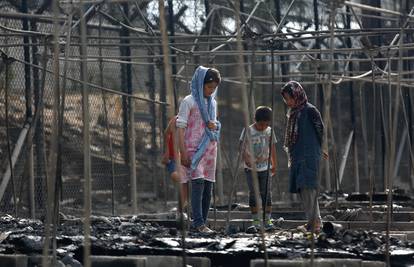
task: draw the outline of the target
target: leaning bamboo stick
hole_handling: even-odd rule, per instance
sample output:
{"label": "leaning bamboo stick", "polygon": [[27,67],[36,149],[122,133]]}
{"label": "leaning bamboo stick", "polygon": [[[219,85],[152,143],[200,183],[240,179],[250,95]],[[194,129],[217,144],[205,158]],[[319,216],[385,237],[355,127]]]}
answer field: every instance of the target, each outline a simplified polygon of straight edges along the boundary
{"label": "leaning bamboo stick", "polygon": [[[164,73],[165,77],[165,82],[168,98],[167,102],[172,103],[168,108],[169,120],[175,116],[174,93],[172,74],[169,55],[168,36],[166,27],[165,16],[164,0],[159,0],[158,2],[159,6],[160,22],[161,38],[162,44]],[[181,232],[183,267],[187,267],[186,242],[186,231],[183,212],[184,212],[184,209],[182,201],[182,195],[181,184],[177,184],[178,196],[178,201],[180,209],[180,216]],[[179,150],[178,144],[179,140],[178,133],[174,133],[174,142],[175,160],[177,168],[180,168],[181,164],[181,160],[178,152]]]}
{"label": "leaning bamboo stick", "polygon": [[[248,96],[247,91],[245,85],[246,84],[245,77],[245,72],[242,66],[244,59],[242,54],[243,48],[241,40],[241,23],[239,11],[240,10],[238,1],[235,1],[236,17],[237,46],[237,50],[239,53],[237,60],[240,64],[238,71],[242,81],[241,86],[242,90],[242,102],[244,122],[245,132],[247,143],[247,147],[249,151],[253,151],[252,146],[249,128],[250,123],[250,117],[248,103]],[[252,169],[253,185],[256,203],[257,212],[260,219],[261,218],[262,210],[262,204],[261,199],[259,193],[259,187],[258,183],[256,165],[252,163]],[[261,247],[264,253],[265,266],[268,266],[268,256],[264,232],[264,226],[261,222],[260,232],[261,240]],[[255,162],[253,157],[253,153],[249,153],[250,155],[250,162]]]}

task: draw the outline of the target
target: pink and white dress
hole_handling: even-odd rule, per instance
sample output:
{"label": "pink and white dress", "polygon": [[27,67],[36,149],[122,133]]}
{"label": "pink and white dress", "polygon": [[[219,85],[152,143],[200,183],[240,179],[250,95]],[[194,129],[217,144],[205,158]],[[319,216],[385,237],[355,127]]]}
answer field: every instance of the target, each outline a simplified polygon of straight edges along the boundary
{"label": "pink and white dress", "polygon": [[[205,125],[198,107],[192,96],[188,94],[182,101],[180,105],[176,126],[179,128],[185,128],[184,142],[189,158],[191,159],[195,153],[201,141],[205,131]],[[198,165],[195,170],[182,166],[182,173],[186,181],[203,178],[211,182],[215,182],[216,163],[217,155],[217,141],[210,141],[207,148]],[[215,110],[213,114],[217,114]]]}

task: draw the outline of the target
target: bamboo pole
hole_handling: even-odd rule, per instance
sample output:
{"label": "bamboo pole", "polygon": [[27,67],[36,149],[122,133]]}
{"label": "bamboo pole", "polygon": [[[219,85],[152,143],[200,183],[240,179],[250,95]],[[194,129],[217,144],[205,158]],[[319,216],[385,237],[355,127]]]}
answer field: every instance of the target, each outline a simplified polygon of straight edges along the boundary
{"label": "bamboo pole", "polygon": [[[256,48],[254,39],[253,41],[252,39],[252,53],[250,56],[250,64],[248,65],[249,69],[249,95],[249,112],[250,114],[254,114],[255,108],[256,107],[255,100],[255,93],[256,95],[255,88],[255,74],[254,76],[255,70],[256,57],[255,54],[255,48]],[[246,60],[247,62],[247,58],[246,56]]]}
{"label": "bamboo pole", "polygon": [[[91,192],[92,188],[91,177],[90,143],[90,122],[89,99],[89,91],[86,83],[82,83],[82,108],[83,130],[83,144],[84,184],[84,224],[83,261],[83,265],[86,267],[91,267],[90,253],[91,241],[91,213],[92,205]],[[81,5],[80,12],[81,18],[80,22],[81,42],[82,43],[80,51],[80,55],[82,60],[81,65],[81,81],[87,81],[87,71],[88,67],[86,59],[87,59],[87,35],[86,22],[83,13],[83,0],[81,0]]]}
{"label": "bamboo pole", "polygon": [[[44,100],[44,96],[46,77],[46,71],[43,71],[42,75],[41,82],[39,97],[36,112],[36,116],[39,116],[39,123],[42,127],[40,128],[39,135],[39,143],[36,145],[43,144],[43,145],[38,154],[38,158],[41,158],[44,165],[44,172],[46,184],[47,189],[47,183],[49,179],[47,169],[48,164],[47,161],[46,156],[44,128]],[[46,195],[46,218],[44,226],[45,235],[43,248],[42,255],[42,266],[49,266],[48,260],[50,241],[50,224],[51,220],[50,203],[50,198],[47,190]],[[47,58],[42,56],[42,65],[45,70],[47,63]],[[44,47],[43,56],[46,56],[47,46],[45,43]]]}
{"label": "bamboo pole", "polygon": [[[270,125],[271,129],[270,134],[269,148],[269,153],[267,161],[267,171],[265,191],[265,197],[263,207],[263,224],[265,224],[266,220],[266,211],[268,199],[268,193],[270,189],[270,195],[272,192],[272,187],[270,187],[271,182],[270,182],[273,176],[273,174],[270,169],[271,163],[272,154],[274,143],[273,137],[274,135],[275,107],[275,90],[274,86],[275,74],[274,66],[275,64],[274,60],[274,56],[272,53],[271,62],[271,70],[272,82],[271,91],[272,89],[271,98],[271,103],[272,115]],[[271,166],[276,169],[277,166]],[[277,162],[277,158],[275,154],[275,156]],[[278,181],[276,178],[276,182],[278,183]],[[272,52],[274,48],[272,47]],[[273,163],[276,164],[276,162]],[[276,149],[275,152],[276,154]]]}
{"label": "bamboo pole", "polygon": [[[41,145],[38,139],[40,135],[38,132],[41,127],[40,124],[40,117],[43,101],[43,97],[40,96],[40,86],[39,82],[37,69],[33,68],[33,73],[34,97],[35,111],[28,135],[27,141],[27,145],[29,150],[29,174],[30,178],[29,182],[29,186],[30,209],[32,219],[35,219],[36,213],[36,194],[39,198],[39,192],[37,195],[35,191],[35,180],[40,181],[42,181],[42,177],[41,164],[42,160],[41,153],[42,150]],[[36,142],[37,166],[37,174],[38,178],[35,179],[34,170],[34,153],[33,143]],[[36,59],[37,48],[32,50],[33,63],[38,64],[37,57]],[[36,42],[36,38],[32,38],[32,42]],[[35,26],[31,25],[33,27]]]}
{"label": "bamboo pole", "polygon": [[[355,177],[354,188],[355,192],[360,192],[360,186],[359,163],[358,156],[357,131],[355,109],[354,83],[352,80],[349,87],[350,105],[350,116],[353,132],[352,144],[353,156],[353,173]],[[347,6],[346,9],[347,14],[346,17],[346,28],[351,30],[351,7]],[[354,64],[353,66],[353,62],[349,62],[348,68],[351,76],[352,75]],[[347,47],[352,47],[352,42],[351,38],[347,38],[346,41]]]}
{"label": "bamboo pole", "polygon": [[[395,154],[397,143],[397,130],[399,118],[400,101],[401,81],[401,75],[398,75],[397,79],[398,87],[398,92],[396,92],[394,100],[395,103],[393,117],[393,126],[391,131],[390,146],[390,151],[388,176],[387,193],[387,217],[386,240],[387,240],[386,247],[386,258],[387,266],[390,267],[391,265],[390,242],[389,240],[392,220],[392,213],[393,209],[392,205],[393,191],[393,183],[395,178],[394,173],[394,169],[397,166],[394,166],[395,158]],[[400,47],[399,55],[400,59],[398,63],[398,72],[401,73],[403,69],[402,54],[402,48],[404,33],[404,28],[401,28],[399,43]],[[393,102],[390,98],[390,104]],[[405,101],[402,98],[401,101]],[[391,65],[388,66],[391,68]],[[390,123],[391,126],[391,120]]]}
{"label": "bamboo pole", "polygon": [[[241,26],[239,2],[235,0],[236,18],[237,46],[237,50],[239,53],[237,60],[240,64],[238,70],[240,78],[241,76],[242,99],[243,115],[244,121],[245,133],[247,141],[247,146],[249,151],[253,151],[250,134],[249,125],[251,124],[249,111],[248,104],[248,96],[246,88],[244,85],[246,83],[245,78],[245,71],[243,67],[242,67],[244,59],[242,54],[243,48],[241,40]],[[256,206],[259,218],[262,218],[262,206],[263,204],[260,197],[256,166],[254,163],[253,153],[249,153],[250,155],[250,162],[253,162],[252,167],[253,167],[252,172],[253,185],[256,203]],[[261,222],[260,232],[261,240],[261,248],[264,253],[265,266],[268,267],[268,256],[264,232],[264,226]]]}
{"label": "bamboo pole", "polygon": [[[219,45],[211,50],[213,52],[217,51],[224,47],[228,44],[235,41],[238,43],[239,42],[241,43],[242,41],[241,40],[237,40],[237,37],[240,33],[242,29],[247,26],[247,24],[250,20],[258,8],[261,3],[262,5],[262,1],[258,1],[252,10],[249,16],[248,17],[236,32],[236,39],[234,36],[228,39],[223,43]],[[235,9],[236,17],[240,18],[240,11],[235,5]],[[240,6],[240,3],[236,3],[239,4],[236,6]],[[292,0],[294,1],[296,0]]]}
{"label": "bamboo pole", "polygon": [[[58,156],[58,143],[59,134],[58,123],[52,123],[51,128],[50,147],[48,153],[49,156],[48,161],[48,168],[46,169],[48,173],[47,188],[48,199],[49,203],[47,212],[49,213],[49,218],[52,225],[52,260],[51,264],[55,266],[57,259],[57,245],[56,240],[57,226],[55,214],[59,199],[57,195],[56,187]],[[54,17],[55,19],[53,23],[53,51],[54,55],[52,63],[53,69],[53,86],[54,88],[53,93],[52,116],[52,122],[59,122],[59,116],[61,92],[59,71],[59,55],[60,51],[59,44],[59,25],[58,20],[59,12],[58,5],[55,1],[52,5]],[[45,257],[43,260],[49,261]],[[50,228],[50,225],[45,226]]]}
{"label": "bamboo pole", "polygon": [[[9,120],[8,103],[9,99],[7,85],[6,86],[5,105],[6,113],[5,111],[6,123],[6,138],[8,141],[7,149],[8,153],[8,164],[5,172],[2,178],[0,186],[0,200],[3,199],[5,193],[9,182],[11,182],[13,195],[15,195],[15,190],[14,185],[15,181],[14,172],[14,168],[22,149],[22,148],[30,127],[28,124],[25,125],[20,133],[17,141],[12,152],[11,148],[9,136]],[[17,205],[17,199],[13,196],[14,205]],[[14,210],[15,216],[17,216],[17,210]],[[6,75],[6,80],[9,80],[8,75]],[[10,68],[6,64],[6,69]],[[17,207],[14,208],[17,209]]]}
{"label": "bamboo pole", "polygon": [[[30,147],[28,149],[28,165],[27,165],[29,172],[29,197],[30,213],[30,217],[31,219],[35,219],[36,215],[35,198],[35,189],[34,160],[34,147],[33,149],[32,141],[30,141],[31,143]],[[33,135],[33,128],[32,127],[27,135],[31,138]]]}
{"label": "bamboo pole", "polygon": [[[329,62],[328,83],[325,88],[324,95],[324,101],[323,118],[325,126],[323,142],[322,146],[324,151],[328,151],[328,132],[330,120],[330,111],[332,88],[332,71],[334,68],[334,34],[333,29],[334,31],[336,9],[332,7],[331,12],[329,19],[330,19],[329,28],[331,32]],[[325,185],[327,190],[331,190],[332,186],[331,185],[330,169],[330,165],[328,160],[324,161],[325,181]]]}
{"label": "bamboo pole", "polygon": [[129,107],[129,145],[128,143],[129,156],[130,181],[131,189],[130,187],[132,213],[136,215],[138,210],[137,207],[137,183],[136,160],[136,144],[135,121],[135,101],[132,99],[128,99],[130,100]]}
{"label": "bamboo pole", "polygon": [[[104,112],[105,120],[105,128],[108,141],[109,145],[109,150],[111,162],[111,212],[112,216],[115,216],[115,165],[113,145],[109,124],[107,101],[106,91],[101,90],[101,95],[103,103]],[[102,86],[104,85],[104,79],[103,75],[104,67],[102,60],[99,60],[99,85]],[[102,47],[100,46],[97,54],[101,57],[102,55]],[[102,26],[102,16],[99,16],[99,25]],[[102,32],[101,31],[101,27],[99,27],[98,35],[101,36]],[[101,39],[99,39],[99,43],[101,43]]]}
{"label": "bamboo pole", "polygon": [[[376,145],[376,140],[375,135],[372,141],[372,148],[370,157],[368,157],[369,182],[369,192],[370,214],[369,221],[372,226],[373,218],[373,196],[375,188],[375,167]],[[376,104],[376,90],[375,69],[374,59],[372,54],[370,54],[371,64],[371,72],[372,70],[371,80],[373,91],[373,108],[372,131],[375,132],[376,130],[377,113]],[[381,118],[384,118],[382,100],[382,94],[380,91],[381,109]],[[386,123],[382,123],[383,127]],[[368,139],[367,141],[367,147],[368,145]],[[368,133],[368,130],[365,131]]]}
{"label": "bamboo pole", "polygon": [[[346,5],[359,8],[370,11],[379,12],[392,15],[395,15],[399,17],[404,17],[405,15],[399,12],[386,9],[382,8],[375,7],[367,5],[361,4],[354,2],[349,1],[345,1],[345,5]],[[414,16],[410,14],[406,15],[409,18],[414,18]]]}
{"label": "bamboo pole", "polygon": [[[218,145],[217,157],[217,181],[215,185],[218,198],[218,203],[219,205],[223,205],[224,203],[224,196],[223,189],[224,185],[223,180],[223,156],[222,149],[221,145]],[[215,209],[214,209],[215,211],[217,210]]]}
{"label": "bamboo pole", "polygon": [[[237,152],[236,166],[233,171],[233,169],[231,165],[231,161],[223,149],[222,151],[223,153],[230,169],[230,172],[232,180],[231,188],[228,199],[228,207],[226,217],[226,232],[229,232],[229,230],[231,215],[232,200],[235,193],[236,183],[237,185],[239,174],[239,169],[241,161],[241,145],[240,145]],[[244,140],[245,136],[244,135],[242,142],[246,141]]]}
{"label": "bamboo pole", "polygon": [[16,162],[27,133],[27,128],[25,127],[21,133],[15,148],[12,155],[11,146],[10,130],[9,121],[9,104],[10,68],[11,60],[3,54],[2,56],[5,67],[5,112],[6,130],[7,148],[8,164],[8,168],[3,178],[1,186],[1,199],[7,187],[9,180],[6,178],[10,177],[12,189],[12,194],[14,209],[14,214],[17,219],[18,216],[17,200],[16,191],[16,184],[13,170],[15,161]]}
{"label": "bamboo pole", "polygon": [[[174,103],[168,107],[168,112],[169,118],[173,118],[175,115],[174,90],[172,78],[172,72],[170,63],[168,41],[168,35],[166,27],[165,17],[165,13],[164,0],[158,0],[159,7],[160,27],[161,32],[163,57],[163,63],[165,78],[165,84],[168,97],[167,103]],[[183,262],[182,260],[183,267],[187,267],[186,242],[186,231],[184,223],[183,209],[182,196],[181,184],[177,184],[178,196],[178,201],[181,212],[180,216],[181,228],[182,254]],[[177,152],[178,150],[178,134],[174,134],[174,151]],[[181,166],[181,161],[178,153],[175,153],[175,161],[178,168]]]}
{"label": "bamboo pole", "polygon": [[[65,108],[66,88],[66,80],[68,64],[66,60],[64,63],[63,73],[62,86],[60,84],[59,69],[55,68],[55,71],[54,75],[57,83],[59,83],[59,86],[55,87],[55,93],[57,96],[56,102],[57,106],[57,118],[56,122],[57,126],[56,141],[56,155],[57,157],[56,162],[54,182],[54,191],[52,223],[53,226],[52,231],[53,259],[52,264],[56,266],[57,254],[57,228],[60,223],[59,218],[60,204],[60,200],[62,192],[62,171],[63,137],[64,113]],[[65,51],[65,57],[68,57],[70,47],[71,37],[71,33],[72,13],[68,20],[68,32],[66,40]],[[57,58],[58,54],[55,55]]]}

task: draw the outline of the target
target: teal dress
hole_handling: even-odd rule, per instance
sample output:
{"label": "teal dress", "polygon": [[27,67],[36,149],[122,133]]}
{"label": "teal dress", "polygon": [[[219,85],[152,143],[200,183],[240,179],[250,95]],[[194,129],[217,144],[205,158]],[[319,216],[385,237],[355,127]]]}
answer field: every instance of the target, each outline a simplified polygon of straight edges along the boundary
{"label": "teal dress", "polygon": [[307,103],[298,116],[298,137],[296,141],[289,150],[290,160],[291,160],[290,173],[289,189],[291,193],[298,193],[302,188],[317,189],[319,184],[318,177],[320,158],[321,160],[321,148],[323,132],[323,125],[320,113],[313,104]]}

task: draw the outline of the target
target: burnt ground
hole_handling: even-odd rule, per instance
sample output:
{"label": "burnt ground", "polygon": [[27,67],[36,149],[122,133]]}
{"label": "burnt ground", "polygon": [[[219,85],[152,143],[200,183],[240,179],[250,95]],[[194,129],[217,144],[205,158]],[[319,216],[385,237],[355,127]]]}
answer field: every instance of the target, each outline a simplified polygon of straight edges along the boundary
{"label": "burnt ground", "polygon": [[[174,227],[166,227],[153,222],[144,221],[136,216],[114,217],[103,217],[93,216],[92,221],[92,244],[91,251],[93,255],[110,255],[114,256],[133,255],[182,255],[182,245],[181,232]],[[264,257],[260,247],[261,242],[259,233],[249,234],[235,230],[232,234],[226,234],[222,231],[212,235],[207,235],[191,232],[186,232],[186,255],[210,257],[213,266],[248,266],[251,259]],[[342,229],[330,234],[322,233],[315,239],[315,256],[327,258],[355,258],[367,260],[385,260],[384,256],[386,249],[386,236],[378,232],[361,230],[348,230]],[[9,215],[0,216],[0,254],[41,254],[44,240],[44,225],[40,220],[18,219]],[[269,258],[293,259],[310,257],[312,243],[310,236],[294,230],[278,229],[266,233],[266,245]],[[62,217],[61,222],[57,229],[57,254],[60,259],[64,257],[71,258],[82,262],[83,223],[81,219],[73,217]],[[408,266],[414,262],[414,242],[390,238],[391,257],[392,267]]]}

